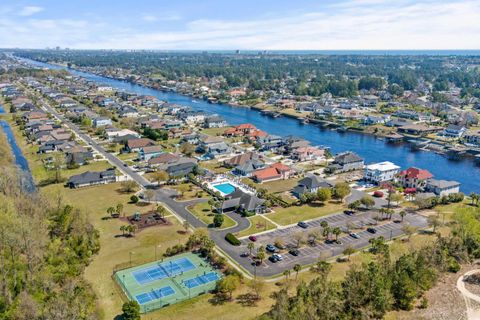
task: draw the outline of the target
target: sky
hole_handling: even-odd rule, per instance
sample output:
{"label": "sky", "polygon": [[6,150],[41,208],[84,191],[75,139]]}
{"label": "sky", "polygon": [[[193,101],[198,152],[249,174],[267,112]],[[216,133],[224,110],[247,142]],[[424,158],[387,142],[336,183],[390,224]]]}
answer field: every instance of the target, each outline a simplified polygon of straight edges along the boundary
{"label": "sky", "polygon": [[55,47],[81,49],[147,49],[170,50],[367,50],[480,49],[480,0],[324,0],[167,0],[0,0],[0,48],[38,48]]}

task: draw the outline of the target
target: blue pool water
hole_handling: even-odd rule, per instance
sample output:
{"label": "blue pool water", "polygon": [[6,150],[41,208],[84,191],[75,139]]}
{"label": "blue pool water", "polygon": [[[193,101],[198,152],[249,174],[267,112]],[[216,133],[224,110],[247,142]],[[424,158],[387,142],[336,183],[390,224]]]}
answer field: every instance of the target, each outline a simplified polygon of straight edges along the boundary
{"label": "blue pool water", "polygon": [[213,187],[218,190],[222,193],[226,195],[227,195],[234,192],[235,191],[235,187],[232,184],[228,183],[224,183],[222,184],[214,185]]}

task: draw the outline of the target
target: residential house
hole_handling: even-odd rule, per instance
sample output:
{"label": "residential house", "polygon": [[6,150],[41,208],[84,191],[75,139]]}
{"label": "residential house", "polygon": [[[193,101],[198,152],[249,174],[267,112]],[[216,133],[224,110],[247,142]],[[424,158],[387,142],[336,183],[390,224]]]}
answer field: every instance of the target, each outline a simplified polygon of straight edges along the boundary
{"label": "residential house", "polygon": [[273,135],[266,135],[268,136],[258,138],[256,141],[255,145],[259,148],[260,151],[268,151],[275,152],[284,145],[284,141],[282,137],[281,136]]}
{"label": "residential house", "polygon": [[333,184],[322,178],[316,175],[309,175],[299,181],[296,187],[291,192],[298,198],[305,194],[310,193],[317,193],[318,189],[325,188],[332,188]]}
{"label": "residential house", "polygon": [[365,125],[369,125],[384,124],[390,120],[390,116],[389,115],[377,116],[369,115],[364,118],[363,122]]}
{"label": "residential house", "polygon": [[458,193],[460,190],[460,183],[455,181],[439,180],[431,179],[427,181],[426,187],[426,191],[435,193],[438,196],[445,196],[454,193]]}
{"label": "residential house", "polygon": [[180,155],[169,153],[163,153],[157,156],[158,157],[151,158],[147,161],[149,166],[152,167],[163,167],[164,171],[170,164],[177,163],[181,157]]}
{"label": "residential house", "polygon": [[446,137],[457,138],[461,138],[466,131],[466,129],[465,127],[460,125],[455,125],[451,124],[440,134]]}
{"label": "residential house", "polygon": [[398,128],[398,132],[403,133],[414,135],[424,135],[436,132],[443,130],[439,127],[433,126],[428,126],[424,124],[411,124],[409,125],[405,125]]}
{"label": "residential house", "polygon": [[207,128],[220,128],[225,127],[228,125],[225,119],[217,115],[212,115],[205,118],[204,127]]}
{"label": "residential house", "polygon": [[378,184],[389,181],[393,180],[399,171],[400,167],[388,161],[384,161],[386,162],[382,162],[368,165],[365,167],[365,171],[364,180],[368,182],[372,182]]}
{"label": "residential house", "polygon": [[468,132],[463,136],[464,142],[470,144],[478,146],[480,146],[480,131],[473,132],[472,130],[472,132]]}
{"label": "residential house", "polygon": [[260,183],[278,180],[282,179],[283,180],[289,179],[292,175],[296,174],[294,170],[288,166],[281,163],[275,163],[269,166],[269,167],[257,170],[252,173],[252,177],[256,182]]}
{"label": "residential house", "polygon": [[310,146],[306,146],[304,147],[300,147],[293,150],[292,151],[290,155],[293,160],[300,161],[300,162],[307,161],[320,161],[325,160],[325,150],[317,147]]}
{"label": "residential house", "polygon": [[407,169],[400,172],[397,177],[397,181],[405,188],[413,188],[423,190],[427,184],[427,180],[432,178],[433,176],[429,171],[413,167]]}
{"label": "residential house", "polygon": [[102,184],[106,184],[116,182],[115,168],[111,168],[104,171],[98,172],[94,172],[88,171],[81,174],[70,177],[66,185],[71,188],[78,188]]}
{"label": "residential house", "polygon": [[141,147],[139,151],[138,150],[139,158],[139,159],[143,161],[147,161],[153,158],[157,157],[163,153],[163,149],[162,146],[158,145],[154,145],[150,146]]}
{"label": "residential house", "polygon": [[192,161],[187,161],[189,162],[184,162],[170,165],[167,167],[165,171],[169,174],[170,177],[176,179],[183,178],[193,171],[197,164],[196,163]]}
{"label": "residential house", "polygon": [[153,140],[146,138],[137,138],[133,139],[129,139],[126,144],[124,149],[128,152],[138,152],[142,148],[155,145],[155,143]]}
{"label": "residential house", "polygon": [[330,171],[335,172],[345,172],[363,169],[364,165],[364,160],[355,153],[349,151],[341,153],[336,155],[333,162],[328,167]]}
{"label": "residential house", "polygon": [[110,118],[104,117],[98,117],[93,120],[93,127],[96,128],[101,127],[108,126],[112,125],[112,121]]}

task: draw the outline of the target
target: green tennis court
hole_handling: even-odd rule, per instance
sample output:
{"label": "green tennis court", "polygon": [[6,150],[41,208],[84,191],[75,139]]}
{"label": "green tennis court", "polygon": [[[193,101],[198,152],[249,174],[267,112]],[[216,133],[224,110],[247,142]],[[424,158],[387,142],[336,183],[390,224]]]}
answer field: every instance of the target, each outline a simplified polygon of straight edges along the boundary
{"label": "green tennis court", "polygon": [[215,287],[217,282],[221,277],[220,273],[212,268],[209,263],[198,255],[191,253],[187,253],[164,259],[142,265],[118,271],[114,275],[115,279],[122,289],[128,299],[137,301],[140,305],[142,313],[151,311],[212,291]]}

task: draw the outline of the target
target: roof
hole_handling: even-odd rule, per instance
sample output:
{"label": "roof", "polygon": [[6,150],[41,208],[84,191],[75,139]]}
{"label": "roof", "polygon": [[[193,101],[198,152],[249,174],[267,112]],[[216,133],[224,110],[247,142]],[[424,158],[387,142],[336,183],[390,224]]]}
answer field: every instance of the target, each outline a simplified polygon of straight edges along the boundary
{"label": "roof", "polygon": [[413,167],[407,169],[400,172],[399,176],[409,179],[415,179],[424,180],[432,178],[434,176],[427,170],[421,169]]}
{"label": "roof", "polygon": [[460,186],[460,183],[456,181],[442,180],[440,180],[432,179],[428,181],[428,186],[432,186],[431,187],[444,189],[445,188],[450,188]]}
{"label": "roof", "polygon": [[341,164],[351,163],[358,162],[363,162],[363,159],[356,154],[357,153],[349,152],[339,153],[335,158],[335,162]]}
{"label": "roof", "polygon": [[386,161],[384,162],[383,162],[372,164],[366,166],[366,169],[370,171],[380,171],[384,172],[385,171],[398,170],[400,167],[391,162],[387,161]]}
{"label": "roof", "polygon": [[323,188],[329,188],[333,186],[331,183],[320,177],[315,175],[311,175],[304,178],[299,181],[298,184],[300,186],[304,186],[308,189]]}
{"label": "roof", "polygon": [[137,138],[133,139],[129,139],[127,142],[127,144],[130,149],[137,148],[143,148],[141,147],[151,146],[155,144],[153,140],[146,138]]}
{"label": "roof", "polygon": [[144,153],[145,154],[149,153],[153,153],[162,152],[163,150],[162,146],[158,145],[154,145],[152,146],[147,146],[142,148]]}
{"label": "roof", "polygon": [[269,167],[267,168],[258,170],[253,173],[253,175],[256,179],[261,180],[265,180],[269,179],[278,178],[282,176],[276,168]]}
{"label": "roof", "polygon": [[77,185],[92,183],[100,181],[102,181],[107,178],[111,178],[115,177],[115,168],[111,168],[104,171],[98,172],[87,171],[78,175],[71,176],[68,181],[68,184],[72,184]]}
{"label": "roof", "polygon": [[280,172],[287,172],[293,170],[288,166],[279,162],[277,163],[273,163],[275,164],[270,165],[270,168],[273,168]]}
{"label": "roof", "polygon": [[260,157],[259,155],[253,152],[248,152],[233,157],[225,161],[225,164],[232,166],[242,165],[249,161],[250,160],[259,159]]}
{"label": "roof", "polygon": [[179,160],[180,156],[174,154],[168,153],[164,153],[154,158],[148,160],[149,165],[150,164],[154,164],[171,163],[178,161],[178,158]]}

